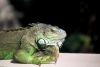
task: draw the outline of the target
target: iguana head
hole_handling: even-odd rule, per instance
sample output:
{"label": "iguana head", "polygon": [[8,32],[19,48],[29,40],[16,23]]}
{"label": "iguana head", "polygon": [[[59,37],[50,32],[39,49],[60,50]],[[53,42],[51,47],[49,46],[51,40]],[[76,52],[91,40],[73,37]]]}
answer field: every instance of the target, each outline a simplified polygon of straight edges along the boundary
{"label": "iguana head", "polygon": [[29,25],[32,27],[28,30],[28,32],[25,37],[26,40],[37,49],[42,48],[40,49],[44,49],[48,47],[46,46],[55,46],[58,50],[62,45],[62,44],[64,41],[66,36],[66,32],[62,29],[57,26],[53,26],[49,24],[39,23],[34,23]]}
{"label": "iguana head", "polygon": [[42,32],[38,32],[38,34],[36,38],[36,42],[40,48],[45,48],[47,46],[54,46],[59,49],[60,47],[61,49],[62,44],[64,41],[66,36],[66,32],[62,29],[57,26],[48,25],[44,24],[41,24],[39,25],[43,27],[40,29],[38,29]]}

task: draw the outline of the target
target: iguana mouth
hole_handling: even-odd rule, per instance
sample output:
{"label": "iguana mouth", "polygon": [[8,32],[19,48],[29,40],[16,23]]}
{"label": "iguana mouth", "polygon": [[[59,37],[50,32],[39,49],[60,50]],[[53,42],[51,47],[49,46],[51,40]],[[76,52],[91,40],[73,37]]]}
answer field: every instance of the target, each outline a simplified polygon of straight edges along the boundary
{"label": "iguana mouth", "polygon": [[[62,42],[59,41],[59,42],[53,44],[49,44],[54,46],[58,49],[62,47]],[[48,44],[48,46],[49,46],[49,45]]]}

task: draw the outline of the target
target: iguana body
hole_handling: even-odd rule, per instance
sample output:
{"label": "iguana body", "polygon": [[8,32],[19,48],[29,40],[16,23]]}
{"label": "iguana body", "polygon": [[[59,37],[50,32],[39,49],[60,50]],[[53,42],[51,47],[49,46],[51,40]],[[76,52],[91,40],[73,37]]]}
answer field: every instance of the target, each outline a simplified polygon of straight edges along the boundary
{"label": "iguana body", "polygon": [[41,23],[33,23],[35,24],[31,24],[31,27],[23,28],[22,30],[18,29],[20,30],[12,30],[0,31],[0,58],[1,60],[6,59],[12,59],[12,58],[17,61],[22,63],[37,64],[45,63],[49,63],[53,61],[56,61],[59,56],[59,46],[60,48],[62,43],[63,43],[66,36],[66,32],[65,31],[61,29],[56,26],[53,26]]}

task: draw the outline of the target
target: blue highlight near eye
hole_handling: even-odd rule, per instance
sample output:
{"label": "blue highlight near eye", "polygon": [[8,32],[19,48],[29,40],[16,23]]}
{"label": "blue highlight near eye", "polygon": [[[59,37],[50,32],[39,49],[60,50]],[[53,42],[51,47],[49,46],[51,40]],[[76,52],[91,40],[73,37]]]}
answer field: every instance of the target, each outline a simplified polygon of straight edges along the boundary
{"label": "blue highlight near eye", "polygon": [[48,41],[44,39],[43,40],[42,38],[38,40],[38,44],[44,45],[48,44]]}

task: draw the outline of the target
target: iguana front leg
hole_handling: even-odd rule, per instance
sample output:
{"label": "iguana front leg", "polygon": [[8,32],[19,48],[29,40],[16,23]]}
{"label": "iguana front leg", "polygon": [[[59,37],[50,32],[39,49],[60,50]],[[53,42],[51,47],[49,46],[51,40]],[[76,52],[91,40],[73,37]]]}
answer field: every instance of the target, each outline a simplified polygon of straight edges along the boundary
{"label": "iguana front leg", "polygon": [[23,37],[21,41],[21,45],[19,50],[17,50],[14,54],[14,59],[18,61],[18,62],[30,64],[39,64],[40,62],[40,60],[36,58],[35,59],[32,55],[34,54],[35,50],[35,48],[26,40],[27,39]]}
{"label": "iguana front leg", "polygon": [[56,62],[59,56],[59,49],[58,49],[54,46],[47,46],[49,47],[45,47],[47,48],[43,51],[38,52],[33,54],[33,57],[38,58],[39,58],[41,64],[53,62],[57,63]]}
{"label": "iguana front leg", "polygon": [[14,55],[14,59],[22,63],[33,64],[40,64],[40,60],[39,60],[28,53],[28,51],[24,49],[21,49],[17,51]]}
{"label": "iguana front leg", "polygon": [[[37,52],[36,53],[33,52],[32,54],[30,52],[32,52],[34,50],[34,48],[31,48],[31,49],[29,53],[26,49],[20,49],[20,50],[18,50],[14,55],[14,59],[22,63],[38,64],[39,65],[44,63],[49,63],[53,61],[56,61],[59,55],[59,53],[58,52],[59,50],[55,50],[55,47],[52,47],[53,48],[49,47],[45,49],[45,51]],[[49,48],[51,48],[50,50]],[[52,50],[51,50],[52,49]]]}

